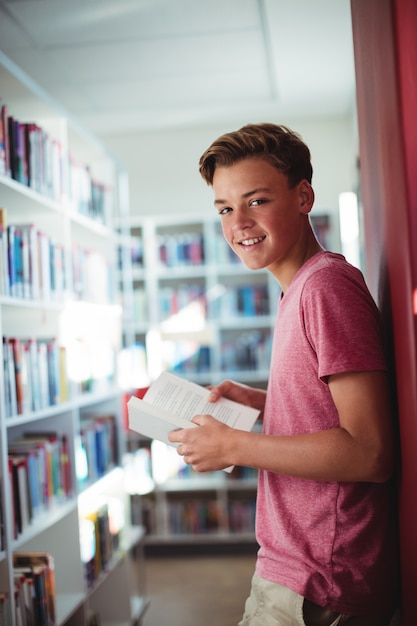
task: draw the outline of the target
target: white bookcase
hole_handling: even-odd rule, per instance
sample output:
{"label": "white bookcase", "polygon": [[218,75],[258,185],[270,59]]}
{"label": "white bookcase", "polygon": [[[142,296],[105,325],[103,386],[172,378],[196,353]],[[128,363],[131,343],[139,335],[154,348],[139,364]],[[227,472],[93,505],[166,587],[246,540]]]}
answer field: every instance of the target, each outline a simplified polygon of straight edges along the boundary
{"label": "white bookcase", "polygon": [[[14,601],[13,555],[17,552],[48,552],[53,557],[55,568],[57,626],[87,626],[95,613],[102,626],[139,625],[147,606],[143,573],[144,529],[131,523],[130,500],[125,487],[126,439],[123,423],[123,395],[117,383],[117,359],[121,345],[122,309],[117,276],[118,250],[121,238],[114,226],[126,209],[121,200],[126,184],[126,176],[121,167],[96,140],[82,129],[7,58],[0,52],[0,106],[7,104],[9,115],[22,123],[36,123],[44,133],[43,141],[54,143],[43,164],[54,184],[34,186],[14,179],[6,172],[0,173],[0,206],[4,229],[15,225],[21,235],[22,225],[32,224],[36,242],[45,241],[50,254],[40,261],[42,244],[30,246],[30,250],[37,250],[38,262],[18,268],[18,286],[10,284],[5,267],[7,256],[1,258],[0,326],[3,339],[2,358],[4,364],[10,354],[9,339],[17,339],[22,350],[17,353],[22,357],[17,395],[12,369],[3,367],[0,377],[0,590],[10,598],[12,626],[19,624]],[[11,450],[20,438],[36,433],[54,435],[60,443],[60,487],[41,505],[26,497],[16,495],[9,463]],[[83,522],[103,507],[110,519],[111,548],[91,579],[87,578],[82,536]],[[93,201],[88,191],[101,192],[101,201]],[[46,362],[50,368],[46,386],[42,372]],[[91,437],[101,442],[100,453],[91,444]],[[36,391],[44,388],[44,396],[39,397]],[[18,477],[30,476],[26,469]],[[48,265],[44,262],[46,258],[55,259]],[[20,512],[17,524],[16,501]],[[31,346],[36,353],[30,360]],[[38,266],[41,279],[35,278]],[[25,271],[30,270],[28,281]]]}
{"label": "white bookcase", "polygon": [[[141,380],[143,388],[163,370],[170,370],[201,385],[212,384],[228,378],[265,388],[268,380],[271,342],[280,291],[278,284],[266,270],[250,271],[238,260],[225,241],[221,229],[220,219],[214,212],[204,214],[151,216],[141,219],[131,218],[128,225],[133,241],[133,306],[124,308],[132,314],[123,321],[128,345],[135,343],[139,344],[135,368],[132,362],[133,381]],[[256,471],[237,467],[232,477],[222,471],[202,476],[185,467],[173,448],[132,437],[130,444],[136,452],[136,475],[143,474],[148,478],[137,488],[141,498],[140,514],[147,529],[146,543],[150,545],[254,543],[254,510],[256,491]],[[329,226],[329,217],[324,215],[314,217],[319,237],[323,240]]]}
{"label": "white bookcase", "polygon": [[227,376],[243,381],[262,385],[267,381],[271,333],[275,317],[279,289],[266,270],[255,272],[247,270],[229,249],[223,238],[219,219],[215,214],[194,216],[161,216],[146,218],[130,223],[131,233],[136,238],[139,262],[133,264],[134,305],[131,318],[125,321],[125,331],[129,334],[131,343],[135,340],[145,348],[149,378],[153,379],[163,370],[168,369],[200,383],[214,383]]}
{"label": "white bookcase", "polygon": [[[219,218],[213,213],[188,216],[159,216],[130,221],[129,226],[135,244],[133,248],[133,307],[124,307],[133,314],[123,321],[127,344],[138,343],[142,348],[142,355],[137,361],[139,370],[133,380],[143,379],[143,387],[165,369],[203,385],[217,382],[226,377],[263,387],[267,383],[270,346],[280,288],[266,271],[252,272],[246,269],[229,249],[223,237]],[[139,486],[141,519],[147,530],[146,543],[153,546],[170,545],[254,543],[254,515],[257,472],[238,468],[231,477],[223,471],[201,476],[185,467],[173,448],[132,437],[131,445],[137,456],[136,474],[143,471],[150,479]]]}

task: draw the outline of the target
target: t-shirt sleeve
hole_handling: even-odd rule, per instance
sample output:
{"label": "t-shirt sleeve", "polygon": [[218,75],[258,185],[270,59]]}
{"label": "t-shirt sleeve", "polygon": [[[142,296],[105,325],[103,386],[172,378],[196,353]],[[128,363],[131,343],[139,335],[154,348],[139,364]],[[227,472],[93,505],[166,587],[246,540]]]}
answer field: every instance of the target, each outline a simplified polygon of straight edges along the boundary
{"label": "t-shirt sleeve", "polygon": [[304,327],[307,339],[317,355],[319,378],[327,382],[329,375],[352,371],[387,370],[382,339],[381,322],[379,311],[359,271],[351,267],[344,271],[335,272],[329,267],[315,273],[307,280],[303,290],[301,303]]}

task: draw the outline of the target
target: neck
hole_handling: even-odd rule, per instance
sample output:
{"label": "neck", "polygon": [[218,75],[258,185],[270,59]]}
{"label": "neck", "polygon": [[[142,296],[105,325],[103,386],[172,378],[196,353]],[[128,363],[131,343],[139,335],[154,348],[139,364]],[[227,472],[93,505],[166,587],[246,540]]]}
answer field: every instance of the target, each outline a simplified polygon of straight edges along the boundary
{"label": "neck", "polygon": [[287,290],[297,272],[307,261],[318,253],[324,251],[324,249],[320,244],[311,230],[311,234],[308,238],[307,245],[305,245],[299,254],[295,253],[292,258],[288,260],[283,266],[275,270],[271,268],[271,272],[275,277],[281,287],[283,294]]}

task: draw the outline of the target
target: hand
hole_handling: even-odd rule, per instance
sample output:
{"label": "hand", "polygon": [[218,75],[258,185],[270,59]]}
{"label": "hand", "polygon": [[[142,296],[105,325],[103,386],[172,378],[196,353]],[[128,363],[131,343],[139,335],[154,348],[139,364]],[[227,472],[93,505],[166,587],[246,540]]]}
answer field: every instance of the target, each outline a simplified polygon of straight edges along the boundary
{"label": "hand", "polygon": [[265,390],[253,388],[249,386],[229,380],[223,380],[220,384],[213,386],[209,386],[210,392],[209,401],[214,402],[224,397],[229,399],[254,408],[263,411],[266,398],[266,392]]}
{"label": "hand", "polygon": [[191,465],[194,470],[201,472],[220,470],[234,464],[230,456],[233,449],[233,443],[234,433],[233,429],[216,419],[210,415],[196,415],[192,421],[198,425],[198,428],[185,429],[175,430],[168,434],[171,442],[180,444],[177,448],[178,454],[184,458],[185,463]]}

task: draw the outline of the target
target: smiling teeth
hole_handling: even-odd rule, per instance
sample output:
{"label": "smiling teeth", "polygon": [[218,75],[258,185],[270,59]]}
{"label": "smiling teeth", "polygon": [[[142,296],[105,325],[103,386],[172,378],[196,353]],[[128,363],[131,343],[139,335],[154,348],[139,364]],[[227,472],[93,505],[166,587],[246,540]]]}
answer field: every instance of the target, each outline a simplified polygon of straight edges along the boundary
{"label": "smiling teeth", "polygon": [[257,238],[249,239],[242,241],[241,242],[242,245],[247,246],[252,245],[261,241],[265,238],[263,237],[259,237]]}

